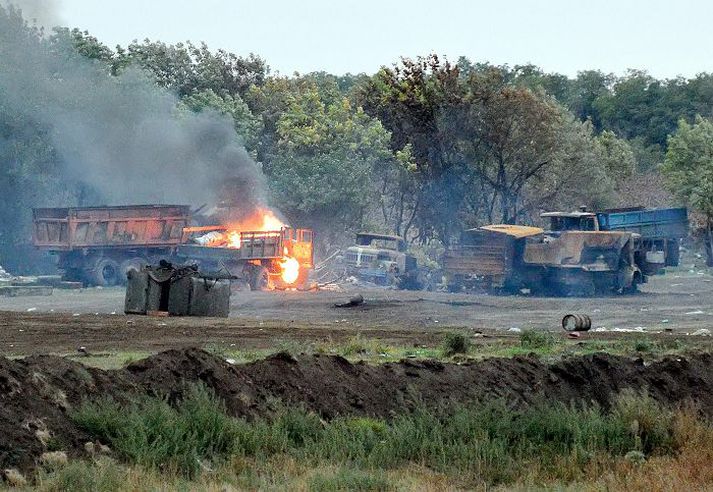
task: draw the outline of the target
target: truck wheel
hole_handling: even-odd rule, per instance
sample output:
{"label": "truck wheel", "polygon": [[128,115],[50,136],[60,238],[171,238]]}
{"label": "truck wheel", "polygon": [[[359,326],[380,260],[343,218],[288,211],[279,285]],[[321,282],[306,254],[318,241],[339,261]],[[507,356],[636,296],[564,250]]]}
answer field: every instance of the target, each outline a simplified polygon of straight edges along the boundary
{"label": "truck wheel", "polygon": [[250,283],[250,286],[253,291],[263,291],[271,289],[271,282],[269,272],[267,268],[262,265],[254,270]]}
{"label": "truck wheel", "polygon": [[121,263],[119,268],[120,276],[121,283],[126,283],[127,279],[128,272],[132,269],[139,271],[149,263],[143,258],[136,257],[129,259],[125,260]]}
{"label": "truck wheel", "polygon": [[121,281],[119,264],[115,261],[109,258],[100,258],[95,264],[94,268],[89,273],[89,277],[92,282],[93,283],[98,286],[112,286],[116,285]]}

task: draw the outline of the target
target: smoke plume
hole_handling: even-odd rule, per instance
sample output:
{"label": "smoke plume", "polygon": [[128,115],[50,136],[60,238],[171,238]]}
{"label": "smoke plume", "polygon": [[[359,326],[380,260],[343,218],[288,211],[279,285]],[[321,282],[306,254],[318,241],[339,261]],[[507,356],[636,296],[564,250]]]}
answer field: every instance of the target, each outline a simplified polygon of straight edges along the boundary
{"label": "smoke plume", "polygon": [[59,2],[56,0],[1,0],[0,6],[13,6],[21,10],[24,18],[33,24],[48,29],[61,24],[61,17],[59,14]]}
{"label": "smoke plume", "polygon": [[[128,69],[118,76],[112,76],[104,64],[87,59],[77,54],[69,43],[53,38],[29,35],[13,7],[5,8],[0,3],[0,104],[29,117],[47,130],[68,178],[86,184],[97,193],[106,204],[139,203],[167,203],[214,204],[221,200],[216,192],[227,183],[236,183],[240,196],[232,197],[233,202],[251,205],[264,203],[265,177],[241,144],[230,118],[211,112],[196,113],[177,109],[177,97],[157,87],[147,75],[137,69]],[[55,15],[52,9],[31,9],[48,3],[24,0],[21,8],[48,21]]]}

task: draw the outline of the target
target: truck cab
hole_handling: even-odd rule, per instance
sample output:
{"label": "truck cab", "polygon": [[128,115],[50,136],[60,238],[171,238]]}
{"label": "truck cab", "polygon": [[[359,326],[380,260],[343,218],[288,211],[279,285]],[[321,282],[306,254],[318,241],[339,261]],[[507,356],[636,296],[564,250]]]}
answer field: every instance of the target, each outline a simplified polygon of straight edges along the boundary
{"label": "truck cab", "polygon": [[688,233],[688,216],[686,208],[652,208],[636,207],[613,209],[595,213],[587,211],[584,206],[577,212],[549,212],[540,214],[543,219],[550,219],[548,237],[560,237],[564,231],[574,231],[629,232],[635,235],[635,250],[636,262],[646,276],[664,272],[665,266],[679,266],[679,243]]}
{"label": "truck cab", "polygon": [[549,219],[549,226],[548,231],[554,235],[558,235],[565,231],[599,231],[600,227],[596,213],[584,211],[577,211],[575,212],[547,212],[540,215],[543,219]]}
{"label": "truck cab", "polygon": [[401,286],[405,284],[410,276],[417,275],[417,262],[415,257],[407,252],[407,244],[401,237],[389,235],[362,232],[357,234],[355,244],[346,249],[345,260],[348,274],[356,277],[362,280],[372,282],[378,285],[392,285]]}

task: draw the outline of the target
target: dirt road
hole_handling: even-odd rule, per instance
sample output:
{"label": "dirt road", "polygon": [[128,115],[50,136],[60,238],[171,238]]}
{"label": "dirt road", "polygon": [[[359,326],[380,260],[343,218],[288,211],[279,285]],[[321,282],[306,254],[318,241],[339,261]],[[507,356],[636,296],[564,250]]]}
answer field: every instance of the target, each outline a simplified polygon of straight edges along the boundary
{"label": "dirt road", "polygon": [[[655,277],[637,295],[587,299],[516,296],[499,297],[495,296],[348,288],[341,292],[239,292],[234,294],[231,303],[231,319],[215,319],[127,317],[123,315],[123,289],[88,289],[81,291],[55,291],[51,297],[0,298],[0,354],[19,354],[73,351],[81,345],[103,350],[137,350],[150,351],[181,346],[226,343],[242,348],[267,348],[286,340],[341,340],[359,333],[366,337],[402,344],[416,343],[435,344],[445,330],[459,328],[507,334],[510,328],[550,330],[560,330],[559,321],[564,314],[574,312],[588,313],[592,318],[594,328],[633,330],[690,332],[702,328],[713,328],[713,277],[706,272],[684,272]],[[335,309],[333,303],[349,297],[355,291],[362,293],[367,301],[359,308]]]}

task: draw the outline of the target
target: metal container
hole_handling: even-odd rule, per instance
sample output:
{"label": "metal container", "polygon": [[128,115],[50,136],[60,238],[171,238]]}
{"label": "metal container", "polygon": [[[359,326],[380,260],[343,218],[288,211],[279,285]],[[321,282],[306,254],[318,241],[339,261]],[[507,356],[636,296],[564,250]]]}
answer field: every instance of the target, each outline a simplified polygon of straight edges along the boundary
{"label": "metal container", "polygon": [[591,319],[589,316],[582,314],[568,314],[563,317],[562,322],[562,328],[566,331],[570,332],[574,332],[587,331],[591,329]]}
{"label": "metal container", "polygon": [[198,277],[190,277],[190,289],[189,316],[228,317],[230,308],[230,281],[225,279],[213,279]]}

